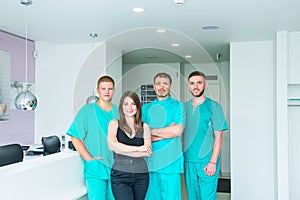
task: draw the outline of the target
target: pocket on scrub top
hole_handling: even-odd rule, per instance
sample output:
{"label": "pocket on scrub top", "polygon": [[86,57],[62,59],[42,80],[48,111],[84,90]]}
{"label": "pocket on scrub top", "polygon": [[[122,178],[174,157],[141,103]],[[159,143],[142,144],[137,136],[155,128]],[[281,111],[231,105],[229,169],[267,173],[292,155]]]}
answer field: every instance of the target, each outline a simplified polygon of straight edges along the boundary
{"label": "pocket on scrub top", "polygon": [[85,169],[84,174],[86,178],[106,178],[105,173],[106,175],[105,170],[103,164],[98,160],[90,160],[85,162]]}

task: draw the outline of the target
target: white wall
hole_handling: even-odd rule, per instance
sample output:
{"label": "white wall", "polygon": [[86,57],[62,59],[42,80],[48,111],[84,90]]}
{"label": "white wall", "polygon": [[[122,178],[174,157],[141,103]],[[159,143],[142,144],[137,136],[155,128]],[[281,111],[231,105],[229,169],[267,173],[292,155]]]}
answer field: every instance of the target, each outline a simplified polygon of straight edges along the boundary
{"label": "white wall", "polygon": [[276,87],[275,80],[274,49],[272,41],[263,41],[261,42],[235,42],[230,44],[230,84],[231,136],[231,176],[232,180],[231,184],[231,198],[234,200],[264,200],[266,199],[271,200],[276,198],[276,154],[275,139],[276,135],[275,130],[275,101],[276,103],[275,94]]}
{"label": "white wall", "polygon": [[[91,50],[91,44],[61,45],[54,45],[43,42],[36,42],[36,48],[38,52],[38,57],[36,60],[36,95],[38,99],[38,106],[35,111],[35,142],[40,143],[42,136],[53,135],[53,134],[60,135],[65,133],[73,118],[74,114],[73,103],[74,87],[76,83],[78,75],[85,61]],[[84,105],[84,102],[80,103]]]}
{"label": "white wall", "polygon": [[276,57],[277,69],[276,78],[277,96],[276,109],[277,113],[276,117],[277,121],[276,125],[277,131],[277,192],[277,199],[289,199],[289,176],[288,163],[289,165],[288,158],[288,136],[287,131],[288,127],[287,123],[288,119],[287,108],[287,84],[288,80],[287,76],[288,66],[288,53],[287,49],[288,45],[287,36],[287,31],[281,31],[277,33],[276,46]]}
{"label": "white wall", "polygon": [[299,132],[300,104],[300,66],[299,68],[300,61],[299,57],[300,47],[300,32],[286,32],[287,42],[287,54],[288,52],[287,61],[288,78],[287,83],[289,84],[284,86],[288,86],[288,96],[283,96],[286,103],[287,98],[293,98],[299,100],[289,100],[289,105],[287,109],[287,116],[288,144],[287,142],[288,150],[288,177],[289,195],[289,199],[294,200],[300,199],[299,187],[300,181],[300,170],[299,172],[300,165],[299,146],[300,136]]}
{"label": "white wall", "polygon": [[115,91],[112,102],[117,105],[119,104],[119,101],[122,95],[122,53],[121,49],[114,46],[108,41],[106,44],[106,51],[107,53],[106,58],[107,64],[106,73],[111,76],[112,76],[115,82]]}

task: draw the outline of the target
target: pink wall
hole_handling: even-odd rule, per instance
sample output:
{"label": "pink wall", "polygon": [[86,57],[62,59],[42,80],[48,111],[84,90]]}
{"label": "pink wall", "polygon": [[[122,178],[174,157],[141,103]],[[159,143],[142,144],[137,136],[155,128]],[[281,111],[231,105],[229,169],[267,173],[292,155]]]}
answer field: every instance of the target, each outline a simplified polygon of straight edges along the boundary
{"label": "pink wall", "polygon": [[[10,111],[10,120],[4,123],[0,123],[0,145],[4,144],[13,143],[19,143],[23,145],[30,144],[34,143],[34,111],[22,111],[11,108]],[[10,53],[11,62],[11,80],[16,81],[20,81],[24,82],[26,78],[25,73],[26,69],[25,54],[25,48],[26,44],[25,39],[20,37],[16,36],[0,31],[0,50]],[[27,45],[28,49],[28,73],[27,82],[31,83],[35,83],[35,64],[33,56],[34,46],[35,46],[34,41],[28,41]]]}

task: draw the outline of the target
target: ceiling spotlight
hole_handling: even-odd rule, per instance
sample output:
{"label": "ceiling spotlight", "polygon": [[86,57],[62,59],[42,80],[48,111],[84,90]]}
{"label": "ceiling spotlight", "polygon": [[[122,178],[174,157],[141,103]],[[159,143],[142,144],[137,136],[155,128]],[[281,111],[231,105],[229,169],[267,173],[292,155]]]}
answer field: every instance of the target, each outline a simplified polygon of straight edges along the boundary
{"label": "ceiling spotlight", "polygon": [[174,47],[176,47],[181,46],[177,43],[173,43],[172,46]]}
{"label": "ceiling spotlight", "polygon": [[193,56],[189,55],[185,55],[185,58],[191,58]]}
{"label": "ceiling spotlight", "polygon": [[184,5],[184,0],[174,0],[175,5],[180,6]]}
{"label": "ceiling spotlight", "polygon": [[159,33],[165,33],[167,31],[164,29],[157,29],[156,32]]}
{"label": "ceiling spotlight", "polygon": [[137,8],[133,8],[132,11],[136,13],[139,13],[144,12],[144,8],[136,7]]}
{"label": "ceiling spotlight", "polygon": [[206,25],[208,26],[203,26],[202,29],[205,30],[214,30],[219,29],[219,26],[215,25]]}
{"label": "ceiling spotlight", "polygon": [[23,5],[27,6],[32,4],[32,0],[21,0],[20,4],[21,3]]}

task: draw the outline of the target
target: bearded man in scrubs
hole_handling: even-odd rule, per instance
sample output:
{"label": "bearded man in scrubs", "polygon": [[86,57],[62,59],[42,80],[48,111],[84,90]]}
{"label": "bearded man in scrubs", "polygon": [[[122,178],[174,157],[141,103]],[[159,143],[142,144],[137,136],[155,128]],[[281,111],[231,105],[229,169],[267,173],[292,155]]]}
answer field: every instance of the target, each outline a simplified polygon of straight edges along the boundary
{"label": "bearded man in scrubs", "polygon": [[182,103],[170,97],[170,92],[172,80],[169,74],[163,72],[155,75],[153,87],[156,94],[156,99],[150,103],[145,104],[142,109],[142,118],[144,122],[148,124],[151,129],[152,145],[152,153],[148,160],[148,164],[150,180],[146,198],[148,200],[181,200],[181,188],[180,173],[183,173],[183,165],[182,142],[181,136],[185,125],[186,116],[185,115],[185,111]]}
{"label": "bearded man in scrubs", "polygon": [[207,87],[206,77],[204,73],[198,71],[194,71],[189,75],[188,80],[189,89],[194,98],[184,103],[187,116],[186,126],[184,132],[184,150],[185,172],[185,179],[187,190],[188,200],[216,200],[216,196],[220,166],[220,161],[219,156],[222,144],[222,132],[228,129],[228,126],[220,104],[204,95],[205,88]]}

